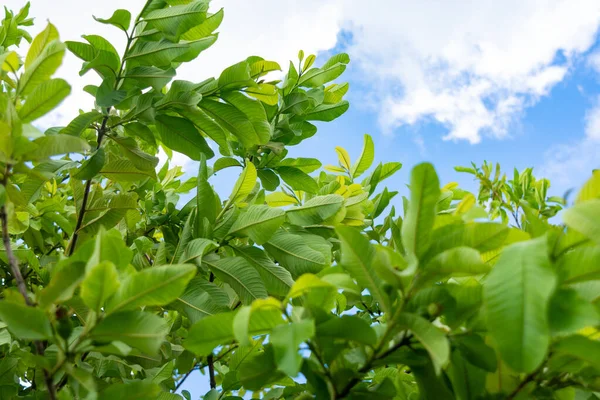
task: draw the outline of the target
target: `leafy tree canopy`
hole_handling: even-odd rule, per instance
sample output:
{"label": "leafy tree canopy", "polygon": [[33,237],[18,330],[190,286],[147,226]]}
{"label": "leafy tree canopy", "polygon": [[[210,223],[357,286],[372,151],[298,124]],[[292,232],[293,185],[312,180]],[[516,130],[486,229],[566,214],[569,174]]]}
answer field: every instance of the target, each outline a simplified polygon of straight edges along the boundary
{"label": "leafy tree canopy", "polygon": [[[318,159],[287,157],[288,149],[316,135],[316,122],[334,121],[348,109],[348,83],[337,82],[349,62],[348,54],[337,54],[321,65],[301,51],[280,81],[272,78],[283,66],[255,55],[225,69],[218,77],[188,81],[176,79],[176,70],[214,44],[224,13],[210,8],[207,0],[149,0],[136,17],[123,8],[96,20],[122,31],[127,44],[122,55],[102,36],[84,35],[81,42],[61,42],[57,28],[50,23],[33,39],[29,34],[29,3],[17,13],[6,10],[0,29],[0,214],[3,241],[0,250],[0,399],[191,399],[190,393],[175,394],[183,381],[197,368],[206,372],[211,389],[203,398],[232,400],[250,396],[269,399],[593,399],[600,390],[600,174],[596,171],[567,208],[565,199],[548,195],[549,181],[534,177],[531,168],[506,176],[497,164],[455,168],[473,175],[481,188],[474,194],[439,179],[432,164],[418,164],[411,172],[409,197],[401,200],[381,183],[402,167],[398,161],[376,164],[372,137],[365,135],[363,152],[357,157],[338,146],[339,165],[323,167]],[[82,60],[81,74],[98,74],[98,84],[84,88],[95,100],[95,109],[85,110],[65,126],[40,131],[34,121],[52,111],[72,90],[65,80],[53,77],[67,50]],[[157,150],[181,152],[199,163],[196,177],[185,181],[180,167],[166,164],[157,171]],[[216,193],[210,182],[224,168],[236,168],[240,175],[229,194]],[[26,54],[18,50],[23,41],[31,43]],[[194,197],[184,205],[179,198],[189,192]]]}

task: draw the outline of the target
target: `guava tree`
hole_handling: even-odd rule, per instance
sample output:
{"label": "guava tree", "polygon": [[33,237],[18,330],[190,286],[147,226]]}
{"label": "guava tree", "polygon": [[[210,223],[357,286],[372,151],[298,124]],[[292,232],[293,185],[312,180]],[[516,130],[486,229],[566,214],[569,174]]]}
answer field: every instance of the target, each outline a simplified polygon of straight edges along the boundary
{"label": "guava tree", "polygon": [[[215,42],[224,13],[203,0],[149,0],[135,18],[124,8],[96,21],[122,31],[125,49],[122,55],[102,36],[84,34],[82,42],[60,42],[57,28],[50,23],[33,39],[29,34],[28,4],[16,14],[7,10],[0,29],[0,214],[3,241],[0,250],[0,399],[192,399],[190,392],[176,393],[185,379],[205,379],[212,390],[193,397],[230,400],[245,397],[276,399],[590,399],[600,390],[599,300],[600,296],[600,174],[596,171],[567,209],[563,198],[548,196],[549,181],[535,178],[530,168],[507,177],[489,164],[456,170],[473,174],[481,186],[476,196],[450,182],[441,184],[431,163],[413,167],[407,198],[381,184],[403,166],[397,161],[376,164],[372,138],[365,134],[362,154],[352,157],[338,146],[339,165],[323,167],[317,158],[288,158],[288,149],[317,134],[317,123],[335,120],[348,109],[348,84],[338,82],[350,58],[339,53],[320,65],[302,52],[286,68],[257,56],[247,57],[212,79],[176,80],[177,67],[195,60]],[[97,85],[84,87],[96,104],[62,127],[44,127],[35,121],[53,110],[72,91],[67,81],[53,77],[67,50],[82,60],[81,74],[97,74]],[[180,167],[167,163],[157,171],[159,148],[170,156],[174,150],[198,162],[198,176],[186,180]],[[240,171],[230,193],[217,193],[211,184],[225,167]],[[26,54],[18,50],[23,41],[31,42]]]}

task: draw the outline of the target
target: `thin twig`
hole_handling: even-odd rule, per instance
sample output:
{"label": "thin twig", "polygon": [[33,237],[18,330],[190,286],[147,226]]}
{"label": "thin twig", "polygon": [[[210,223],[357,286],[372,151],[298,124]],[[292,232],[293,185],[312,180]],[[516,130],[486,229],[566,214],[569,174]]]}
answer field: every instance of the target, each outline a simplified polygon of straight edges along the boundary
{"label": "thin twig", "polygon": [[524,387],[529,383],[535,380],[538,374],[542,371],[544,364],[543,364],[524,378],[521,382],[506,398],[506,400],[510,400],[515,398]]}

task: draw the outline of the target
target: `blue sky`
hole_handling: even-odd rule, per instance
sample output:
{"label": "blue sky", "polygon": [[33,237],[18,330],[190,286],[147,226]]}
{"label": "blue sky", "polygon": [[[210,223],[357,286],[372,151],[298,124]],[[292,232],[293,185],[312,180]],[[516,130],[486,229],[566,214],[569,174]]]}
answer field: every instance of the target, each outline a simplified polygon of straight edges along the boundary
{"label": "blue sky", "polygon": [[[198,81],[217,75],[222,69],[250,55],[259,55],[279,62],[283,66],[301,50],[318,55],[318,64],[337,51],[348,51],[352,60],[343,78],[350,82],[350,110],[335,122],[320,124],[318,134],[308,141],[290,149],[290,156],[315,157],[326,163],[337,164],[334,147],[341,144],[355,158],[361,153],[363,133],[372,134],[376,149],[376,161],[401,161],[405,166],[386,185],[405,194],[411,166],[423,161],[433,162],[443,183],[458,181],[464,188],[475,188],[470,176],[453,172],[453,166],[487,161],[500,163],[509,175],[513,168],[534,167],[536,175],[552,179],[550,193],[560,195],[584,182],[594,168],[600,168],[600,4],[599,0],[455,0],[447,1],[379,0],[375,2],[352,0],[214,0],[210,9],[225,8],[225,17],[218,42],[193,64],[182,66],[177,78]],[[118,31],[93,22],[91,15],[106,17],[124,4],[118,0],[32,0],[31,14],[38,17],[35,30],[41,30],[47,18],[56,25],[63,40],[76,40],[84,33],[102,34],[122,50],[125,40]],[[73,93],[61,106],[58,112],[42,121],[45,126],[64,125],[77,114],[79,108],[90,109],[93,105],[89,96],[80,90],[85,84],[98,82],[92,75],[76,78],[81,63],[69,55],[58,72],[73,84]],[[222,172],[213,182],[224,195],[232,187],[237,171]],[[205,392],[207,378],[196,374],[184,385],[197,397]],[[193,174],[196,167],[181,155],[172,160]],[[4,0],[7,7],[15,9],[23,4],[22,0]],[[131,10],[141,7],[143,0],[130,0],[126,3]]]}

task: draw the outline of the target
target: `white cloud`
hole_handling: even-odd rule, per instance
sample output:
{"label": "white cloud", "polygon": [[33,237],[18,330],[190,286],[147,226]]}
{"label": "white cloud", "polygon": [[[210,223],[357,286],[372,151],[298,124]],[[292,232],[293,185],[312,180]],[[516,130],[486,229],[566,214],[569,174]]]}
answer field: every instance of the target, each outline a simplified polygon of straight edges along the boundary
{"label": "white cloud", "polygon": [[568,190],[580,188],[585,181],[591,176],[592,169],[596,168],[600,168],[600,140],[595,140],[591,138],[585,138],[585,139],[567,144],[563,144],[551,147],[546,153],[544,163],[536,169],[539,176],[549,178],[552,184],[551,193],[561,195]]}
{"label": "white cloud", "polygon": [[363,2],[353,1],[344,4],[345,27],[351,30],[354,39],[349,51],[369,75],[384,82],[383,88],[396,85],[395,91],[378,89],[383,107],[380,120],[383,126],[388,128],[432,119],[448,127],[449,132],[445,139],[465,139],[475,143],[485,135],[503,137],[514,118],[548,92],[555,84],[563,79],[573,58],[585,51],[593,44],[600,20],[600,3],[595,0],[574,0],[536,1],[522,0],[500,1],[487,0],[433,2],[397,1],[379,1],[376,7],[365,7]]}
{"label": "white cloud", "polygon": [[591,109],[586,112],[585,123],[585,131],[586,137],[591,140],[600,141],[600,96],[598,96],[594,105]]}
{"label": "white cloud", "polygon": [[[280,62],[284,67],[300,48],[308,52],[326,51],[336,46],[338,34],[343,30],[350,31],[352,38],[348,50],[362,77],[374,91],[365,98],[375,98],[382,127],[388,130],[404,124],[412,125],[425,121],[436,121],[448,127],[447,139],[477,142],[484,136],[505,137],[508,129],[525,108],[534,104],[567,74],[573,59],[590,48],[594,41],[600,21],[600,3],[596,0],[490,0],[442,1],[382,0],[368,5],[360,0],[263,0],[249,1],[217,0],[210,4],[213,11],[225,6],[225,18],[218,43],[201,55],[198,61],[180,67],[179,78],[197,81],[215,75],[225,67],[249,55],[259,55]],[[81,33],[102,33],[122,49],[123,37],[117,30],[94,22],[90,15],[108,16],[123,3],[119,0],[87,1],[78,0],[32,1],[32,14],[39,16],[38,21],[48,18],[57,25],[64,39],[77,39]],[[80,90],[91,78],[72,79],[81,63],[69,55],[61,71],[74,85],[74,93],[59,110],[65,120],[73,116],[77,108],[91,106],[91,97]],[[128,9],[139,9],[143,0],[127,1]],[[17,8],[21,0],[4,0],[8,7]]]}

